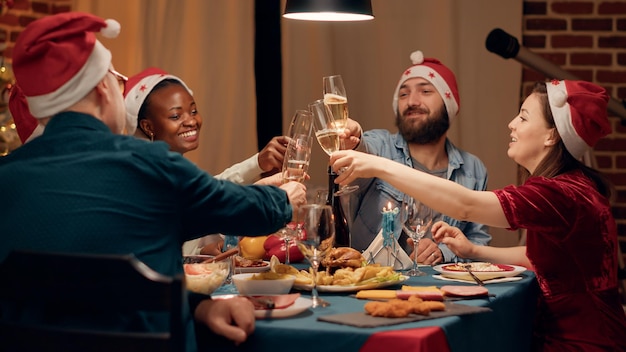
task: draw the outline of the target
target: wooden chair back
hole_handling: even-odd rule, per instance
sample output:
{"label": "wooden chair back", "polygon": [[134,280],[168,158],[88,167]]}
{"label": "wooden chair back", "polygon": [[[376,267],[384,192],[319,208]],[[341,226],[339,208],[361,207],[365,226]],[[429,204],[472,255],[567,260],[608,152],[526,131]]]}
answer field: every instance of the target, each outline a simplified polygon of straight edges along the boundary
{"label": "wooden chair back", "polygon": [[185,330],[182,313],[185,294],[183,276],[169,277],[157,273],[132,255],[101,255],[13,251],[0,266],[0,277],[2,281],[0,292],[0,303],[19,308],[35,301],[45,307],[54,307],[54,312],[75,311],[95,311],[114,312],[121,316],[125,314],[136,315],[138,311],[158,313],[169,317],[169,330],[160,332],[130,331],[109,328],[65,327],[43,321],[21,321],[0,312],[0,350],[7,351],[185,351]]}

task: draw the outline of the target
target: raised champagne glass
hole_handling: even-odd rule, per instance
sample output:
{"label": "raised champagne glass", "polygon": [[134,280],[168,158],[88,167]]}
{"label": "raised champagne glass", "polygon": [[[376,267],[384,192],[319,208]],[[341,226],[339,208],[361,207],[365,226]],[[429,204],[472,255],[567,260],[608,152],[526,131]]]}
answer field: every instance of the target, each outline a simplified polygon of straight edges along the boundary
{"label": "raised champagne glass", "polygon": [[[307,174],[310,161],[311,151],[312,137],[303,135],[297,135],[290,139],[284,158],[282,171],[283,181],[284,183],[292,181],[303,182]],[[297,223],[291,223],[277,232],[278,236],[283,239],[285,247],[285,264],[290,264],[290,248],[292,240],[298,236],[299,231]]]}
{"label": "raised champagne glass", "polygon": [[284,182],[294,181],[299,182],[304,182],[311,156],[313,121],[313,116],[311,112],[304,110],[297,110],[292,119],[290,124],[288,133],[289,141],[284,157],[282,172]]}
{"label": "raised champagne glass", "polygon": [[[312,145],[313,117],[310,111],[304,110],[297,110],[291,120],[288,131],[289,142],[283,160],[282,175],[283,183],[292,181],[304,183],[310,162]],[[298,236],[299,231],[299,227],[297,223],[291,223],[279,230],[276,234],[284,241],[285,251],[285,264],[290,264],[290,248],[292,240]]]}
{"label": "raised champagne glass", "polygon": [[[339,128],[328,105],[325,104],[323,99],[319,99],[309,104],[309,108],[313,115],[313,123],[316,137],[319,144],[326,154],[330,156],[332,153],[341,149],[341,140],[339,136],[343,132],[343,128]],[[337,196],[340,196],[348,194],[358,189],[359,187],[355,185],[350,186],[343,186],[333,194]],[[329,178],[334,178],[332,169],[329,166]]]}
{"label": "raised champagne glass", "polygon": [[349,115],[348,110],[348,101],[345,86],[341,75],[323,76],[323,97],[324,102],[329,108],[334,118],[336,127],[342,130],[346,128]]}

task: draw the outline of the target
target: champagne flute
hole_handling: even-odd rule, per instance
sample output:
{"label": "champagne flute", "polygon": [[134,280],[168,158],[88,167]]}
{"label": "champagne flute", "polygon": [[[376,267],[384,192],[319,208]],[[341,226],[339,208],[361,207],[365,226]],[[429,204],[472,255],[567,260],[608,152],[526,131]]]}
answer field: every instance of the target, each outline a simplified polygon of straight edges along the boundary
{"label": "champagne flute", "polygon": [[312,136],[313,126],[313,117],[311,112],[307,110],[296,110],[290,122],[287,135],[292,138],[296,135],[304,134],[304,135]]}
{"label": "champagne flute", "polygon": [[331,206],[316,204],[308,204],[301,207],[299,213],[299,219],[302,223],[302,231],[300,235],[296,240],[298,247],[311,265],[313,278],[312,291],[312,307],[328,307],[330,303],[320,298],[317,289],[317,277],[319,265],[323,259],[333,247],[335,234],[334,229],[332,210]]}
{"label": "champagne flute", "polygon": [[322,99],[309,103],[309,108],[312,113],[313,119],[313,123],[315,134],[320,146],[328,156],[340,149],[339,133],[340,133],[336,126],[332,113]]}
{"label": "champagne flute", "polygon": [[336,128],[342,130],[346,128],[349,114],[348,111],[348,103],[346,91],[341,75],[323,76],[323,92],[324,102],[329,108],[334,118]]}
{"label": "champagne flute", "polygon": [[[315,134],[319,144],[329,157],[334,152],[340,150],[341,143],[339,135],[344,130],[338,128],[330,108],[325,104],[323,99],[319,99],[309,104],[309,108],[313,115],[313,125],[315,130]],[[358,189],[359,187],[355,185],[351,186],[344,186],[333,195],[339,196],[347,194]]]}
{"label": "champagne flute", "polygon": [[310,162],[312,137],[301,134],[290,139],[284,157],[282,170],[283,182],[284,183],[291,181],[302,182],[304,181]]}
{"label": "champagne flute", "polygon": [[409,196],[405,195],[403,201],[401,210],[402,224],[402,228],[410,237],[413,241],[413,267],[406,274],[409,276],[423,276],[427,274],[419,270],[417,261],[419,241],[423,238],[427,231],[431,226],[433,222],[433,211],[429,207]]}
{"label": "champagne flute", "polygon": [[[313,122],[313,117],[310,111],[304,110],[297,110],[292,119],[288,130],[289,142],[284,157],[283,162],[282,173],[283,183],[292,181],[303,182],[306,176],[310,162],[311,154]],[[299,227],[297,224],[291,223],[276,233],[283,239],[285,246],[285,264],[290,264],[290,245],[292,240],[298,235]]]}
{"label": "champagne flute", "polygon": [[289,141],[284,157],[282,172],[283,176],[283,182],[295,181],[299,182],[303,182],[310,162],[311,152],[313,124],[313,116],[311,112],[306,110],[297,110],[292,119],[290,124],[288,133]]}

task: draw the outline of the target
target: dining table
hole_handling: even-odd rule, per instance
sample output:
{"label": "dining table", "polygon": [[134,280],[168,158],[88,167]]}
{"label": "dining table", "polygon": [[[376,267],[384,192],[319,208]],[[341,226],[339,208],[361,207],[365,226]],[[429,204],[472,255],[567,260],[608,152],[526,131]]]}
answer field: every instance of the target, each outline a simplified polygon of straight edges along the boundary
{"label": "dining table", "polygon": [[[519,274],[519,280],[485,284],[490,296],[453,301],[454,305],[489,308],[476,313],[450,316],[409,322],[396,323],[391,319],[391,325],[363,327],[319,320],[341,316],[362,313],[367,300],[357,299],[354,292],[320,292],[320,296],[332,304],[327,307],[309,308],[295,315],[281,318],[257,319],[254,333],[242,344],[235,346],[232,342],[217,338],[202,328],[197,329],[200,351],[259,351],[284,352],[361,351],[367,352],[384,351],[412,351],[416,352],[431,351],[442,352],[487,351],[529,351],[531,347],[532,325],[538,291],[538,287],[534,273],[527,270]],[[476,286],[475,282],[462,282],[442,281],[438,272],[429,266],[422,266],[421,270],[425,272],[425,276],[408,277],[405,281],[383,289],[398,290],[403,286],[430,286],[457,285]],[[292,289],[291,293],[300,292],[302,297],[310,299],[310,291]]]}

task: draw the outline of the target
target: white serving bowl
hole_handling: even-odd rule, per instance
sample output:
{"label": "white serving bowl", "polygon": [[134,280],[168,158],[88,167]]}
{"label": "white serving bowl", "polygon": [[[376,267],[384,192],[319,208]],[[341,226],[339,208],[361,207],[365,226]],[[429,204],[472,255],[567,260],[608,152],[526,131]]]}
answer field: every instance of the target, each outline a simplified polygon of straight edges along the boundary
{"label": "white serving bowl", "polygon": [[204,263],[203,261],[213,257],[211,256],[186,256],[184,259],[185,280],[187,289],[194,292],[208,295],[212,293],[223,284],[229,273],[231,262],[230,258],[218,262]]}
{"label": "white serving bowl", "polygon": [[282,278],[274,279],[252,279],[253,276],[262,277],[268,275],[268,273],[247,273],[243,274],[237,274],[232,276],[232,279],[238,291],[241,295],[272,295],[287,294],[291,289],[295,280],[295,276],[292,275],[282,274]]}

